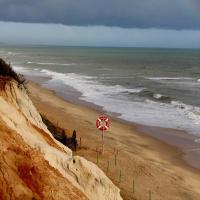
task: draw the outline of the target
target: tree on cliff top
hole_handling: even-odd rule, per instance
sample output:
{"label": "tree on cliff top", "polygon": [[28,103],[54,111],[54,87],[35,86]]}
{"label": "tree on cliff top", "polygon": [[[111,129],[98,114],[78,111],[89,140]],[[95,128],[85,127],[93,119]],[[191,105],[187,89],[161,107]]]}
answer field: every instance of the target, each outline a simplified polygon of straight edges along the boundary
{"label": "tree on cliff top", "polygon": [[18,82],[20,84],[22,84],[26,81],[25,80],[23,76],[18,74],[12,69],[11,65],[7,63],[2,59],[0,57],[0,76],[6,77],[8,78],[12,78]]}

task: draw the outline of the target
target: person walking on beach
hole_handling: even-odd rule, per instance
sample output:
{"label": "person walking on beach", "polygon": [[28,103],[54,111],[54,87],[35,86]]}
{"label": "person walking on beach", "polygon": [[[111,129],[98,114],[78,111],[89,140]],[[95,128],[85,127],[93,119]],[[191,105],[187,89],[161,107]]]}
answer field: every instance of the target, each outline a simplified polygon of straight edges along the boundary
{"label": "person walking on beach", "polygon": [[76,130],[74,130],[72,136],[72,143],[75,149],[76,152],[77,149],[77,143],[76,134]]}

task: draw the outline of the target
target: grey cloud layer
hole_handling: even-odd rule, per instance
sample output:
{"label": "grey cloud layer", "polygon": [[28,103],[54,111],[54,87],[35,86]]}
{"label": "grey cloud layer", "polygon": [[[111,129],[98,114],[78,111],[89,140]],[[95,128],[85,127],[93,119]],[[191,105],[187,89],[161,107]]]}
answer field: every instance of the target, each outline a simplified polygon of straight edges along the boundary
{"label": "grey cloud layer", "polygon": [[193,1],[200,13],[200,0],[16,0],[0,0],[0,20],[3,21],[28,22],[47,23],[59,23],[69,25],[81,25],[85,26],[90,25],[102,25],[111,26],[130,27],[147,28],[151,27],[177,29],[200,29],[200,15],[192,15],[192,10],[187,9],[187,1]]}

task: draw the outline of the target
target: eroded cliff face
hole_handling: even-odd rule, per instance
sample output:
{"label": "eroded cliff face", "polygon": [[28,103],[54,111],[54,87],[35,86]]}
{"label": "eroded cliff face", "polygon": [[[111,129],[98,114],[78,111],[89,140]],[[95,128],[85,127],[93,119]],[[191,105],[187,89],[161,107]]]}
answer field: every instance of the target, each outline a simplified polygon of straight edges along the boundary
{"label": "eroded cliff face", "polygon": [[40,115],[30,100],[24,87],[19,85],[14,81],[6,80],[1,77],[0,86],[0,170],[0,200],[15,199],[46,199],[50,200],[75,199],[108,200],[121,200],[119,189],[115,186],[97,166],[81,157],[73,156],[71,150],[64,146],[53,138],[51,134],[43,123]]}

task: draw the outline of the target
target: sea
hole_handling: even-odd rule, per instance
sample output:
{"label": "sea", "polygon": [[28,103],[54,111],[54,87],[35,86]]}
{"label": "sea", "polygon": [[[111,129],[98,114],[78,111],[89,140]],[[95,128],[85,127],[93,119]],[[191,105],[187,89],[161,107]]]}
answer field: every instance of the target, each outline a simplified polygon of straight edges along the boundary
{"label": "sea", "polygon": [[[39,77],[45,77],[45,81],[41,84],[45,87],[50,88],[70,99],[70,95],[76,93],[79,101],[87,102],[102,108],[104,113],[131,122],[151,126],[170,128],[187,131],[189,133],[200,137],[200,49],[173,49],[151,48],[125,48],[81,47],[32,46],[0,46],[0,57],[9,62],[18,73]],[[200,139],[196,141],[200,142]]]}

